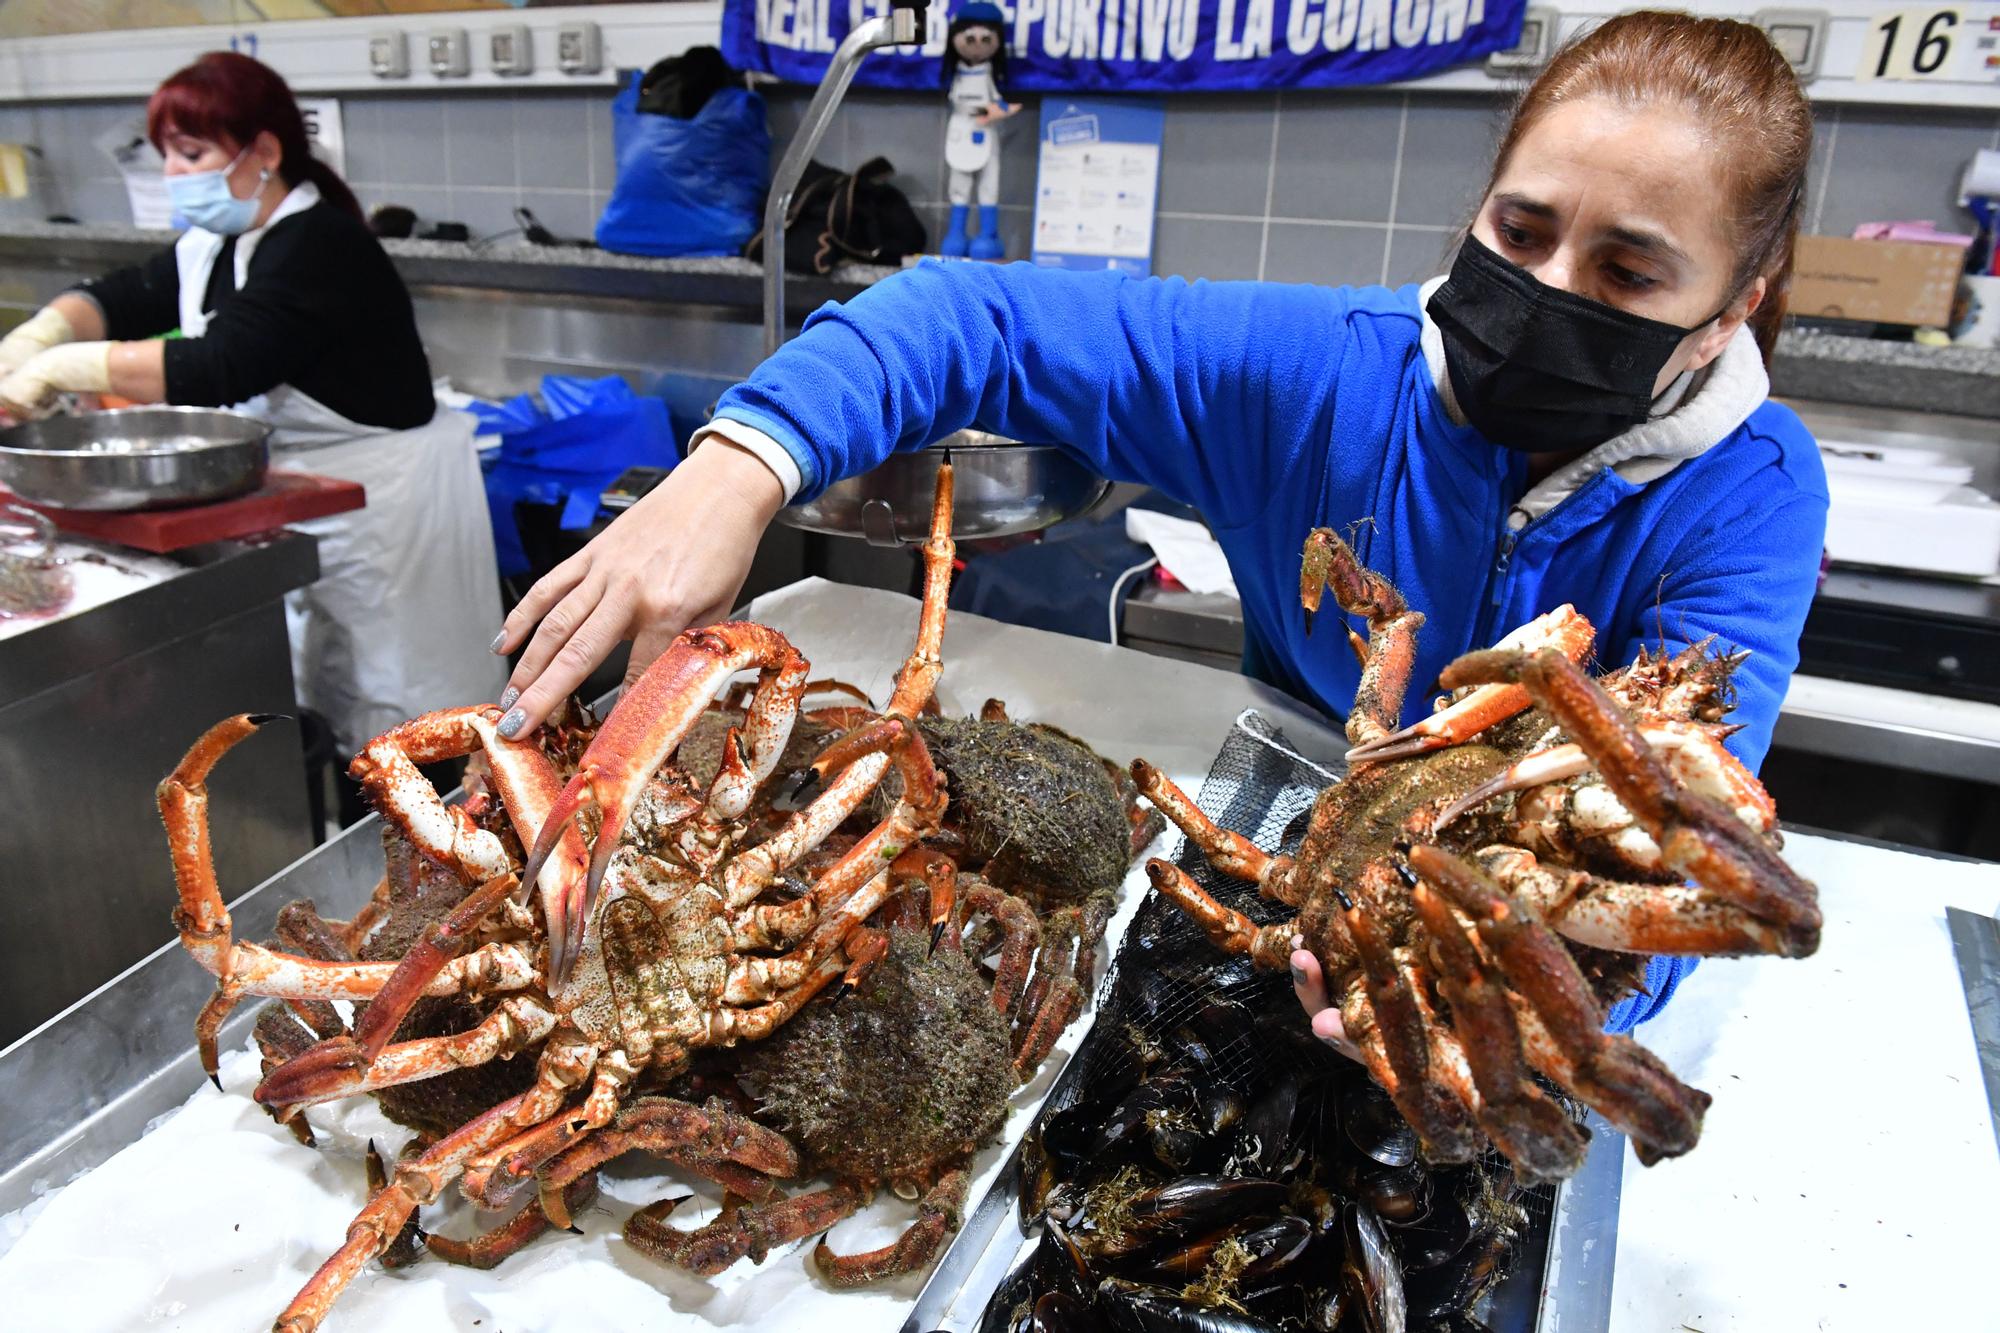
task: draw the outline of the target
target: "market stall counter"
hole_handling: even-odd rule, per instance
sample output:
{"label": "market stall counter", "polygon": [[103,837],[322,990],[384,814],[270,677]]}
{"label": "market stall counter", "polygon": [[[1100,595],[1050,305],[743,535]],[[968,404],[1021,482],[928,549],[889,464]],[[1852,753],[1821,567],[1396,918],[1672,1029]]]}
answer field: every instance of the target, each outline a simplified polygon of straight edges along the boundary
{"label": "market stall counter", "polygon": [[[0,848],[0,1039],[11,1041],[172,939],[173,882],[152,792],[202,726],[235,711],[291,712],[295,707],[282,597],[318,577],[316,542],[308,536],[280,531],[259,539],[214,542],[161,557],[65,536],[59,546],[69,601],[41,618],[0,619]],[[253,885],[305,851],[311,841],[298,732],[288,725],[253,743],[220,782],[217,798],[235,813],[217,832],[215,854],[226,883]]]}
{"label": "market stall counter", "polygon": [[[1615,1135],[1601,1132],[1585,1174],[1624,1160],[1614,1288],[1597,1310],[1541,1308],[1539,1328],[1974,1327],[1991,1312],[1977,1285],[1977,1202],[2000,1192],[2000,1173],[1969,1016],[1942,914],[1947,904],[1989,914],[2000,899],[2000,869],[1794,833],[1786,855],[1820,885],[1828,929],[1817,958],[1704,963],[1663,1016],[1637,1034],[1716,1098],[1702,1144],[1689,1157],[1640,1169]],[[237,1329],[267,1322],[342,1237],[365,1191],[362,1158],[368,1135],[396,1132],[367,1104],[314,1112],[320,1150],[302,1147],[246,1098],[257,1075],[246,1005],[224,1030],[224,1090],[206,1088],[192,1054],[192,1023],[212,981],[172,945],[0,1057],[0,1303],[31,1326],[113,1330],[155,1320],[178,1329]],[[858,1291],[833,1291],[813,1275],[803,1244],[705,1281],[645,1258],[619,1234],[627,1213],[694,1183],[644,1167],[606,1178],[600,1202],[580,1216],[582,1235],[552,1234],[488,1273],[429,1261],[395,1272],[370,1267],[344,1295],[329,1326],[393,1330],[439,1326],[904,1328],[924,1285],[916,1274]],[[1015,718],[1056,724],[1121,763],[1141,753],[1193,791],[1244,709],[1254,707],[1309,759],[1331,763],[1346,745],[1327,721],[1242,676],[957,614],[946,625],[941,707],[960,716],[999,696]],[[757,600],[749,615],[786,633],[814,667],[882,697],[915,626],[916,602],[893,594],[806,581]],[[370,820],[231,904],[240,938],[264,938],[283,902],[309,896],[331,917],[362,905],[379,873],[381,851]],[[1013,1103],[1000,1137],[974,1159],[968,1214],[974,1214],[1086,1028],[1079,1022]],[[1604,1213],[1551,1244],[1546,1292],[1563,1290],[1563,1270],[1606,1270],[1613,1218]],[[834,1229],[829,1243],[845,1253],[889,1240],[910,1221],[910,1206],[890,1198]],[[1144,875],[1129,875],[1106,942],[1114,948],[1143,896]],[[698,1183],[674,1223],[698,1225],[717,1205]],[[438,1223],[453,1235],[494,1220],[461,1214]],[[216,796],[217,830],[240,817],[230,797]]]}

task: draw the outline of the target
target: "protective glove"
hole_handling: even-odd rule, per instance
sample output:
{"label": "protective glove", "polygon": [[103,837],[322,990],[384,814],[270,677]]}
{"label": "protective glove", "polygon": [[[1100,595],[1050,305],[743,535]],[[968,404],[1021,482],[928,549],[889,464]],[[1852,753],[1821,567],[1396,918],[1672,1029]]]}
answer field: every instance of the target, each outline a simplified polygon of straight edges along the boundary
{"label": "protective glove", "polygon": [[110,390],[110,341],[68,343],[42,351],[0,382],[0,409],[20,419],[37,419],[50,411],[59,392],[104,393]]}
{"label": "protective glove", "polygon": [[74,341],[75,332],[66,317],[52,306],[46,306],[16,327],[0,341],[0,378],[11,375],[35,355],[49,348]]}

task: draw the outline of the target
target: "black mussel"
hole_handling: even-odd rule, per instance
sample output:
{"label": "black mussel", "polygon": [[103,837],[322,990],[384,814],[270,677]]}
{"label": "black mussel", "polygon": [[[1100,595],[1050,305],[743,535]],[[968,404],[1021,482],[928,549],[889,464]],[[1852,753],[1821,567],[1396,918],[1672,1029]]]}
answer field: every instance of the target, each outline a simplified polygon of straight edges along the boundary
{"label": "black mussel", "polygon": [[1336,1333],[1347,1307],[1339,1284],[1337,1267],[1323,1274],[1304,1274],[1292,1269],[1266,1287],[1243,1292],[1240,1301],[1250,1313],[1291,1333]]}
{"label": "black mussel", "polygon": [[1121,1101],[1099,1127],[1090,1144],[1087,1156],[1098,1161],[1134,1150],[1143,1140],[1151,1118],[1163,1114],[1188,1114],[1195,1108],[1198,1092],[1190,1076],[1181,1070],[1167,1070],[1144,1080]]}
{"label": "black mussel", "polygon": [[1066,1178],[1089,1160],[1091,1143],[1106,1120],[1116,1108],[1116,1101],[1093,1097],[1042,1117],[1037,1129],[1044,1151]]}
{"label": "black mussel", "polygon": [[1404,1333],[1407,1322],[1407,1303],[1401,1267],[1386,1232],[1372,1212],[1364,1206],[1350,1205],[1344,1213],[1348,1245],[1340,1276],[1348,1305],[1357,1313],[1365,1333]]}
{"label": "black mussel", "polygon": [[1243,1118],[1237,1158],[1248,1170],[1263,1174],[1279,1175],[1289,1164],[1295,1148],[1295,1133],[1301,1086],[1295,1077],[1283,1076],[1257,1099]]}
{"label": "black mussel", "polygon": [[1200,1093],[1197,1120],[1198,1126],[1206,1136],[1213,1137],[1231,1129],[1241,1121],[1247,1110],[1244,1098],[1232,1088],[1218,1084]]}
{"label": "black mussel", "polygon": [[1029,1324],[1030,1333],[1100,1333],[1105,1325],[1095,1310],[1094,1303],[1063,1292],[1053,1291],[1044,1294],[1035,1302]]}
{"label": "black mussel", "polygon": [[1440,1320],[1469,1310],[1504,1273],[1511,1248],[1508,1232],[1490,1231],[1474,1237],[1461,1251],[1444,1263],[1410,1274],[1407,1284],[1407,1298],[1412,1315],[1421,1320]]}
{"label": "black mussel", "polygon": [[1233,999],[1218,997],[1209,1001],[1194,1012],[1186,1025],[1214,1056],[1227,1059],[1232,1049],[1249,1039],[1254,1031],[1253,1013],[1245,1004]]}
{"label": "black mussel", "polygon": [[1020,1221],[1024,1231],[1031,1231],[1043,1212],[1047,1198],[1059,1184],[1056,1165],[1047,1154],[1043,1134],[1043,1121],[1037,1121],[1024,1136],[1017,1154],[1018,1185],[1017,1204]]}
{"label": "black mussel", "polygon": [[1402,1258],[1406,1274],[1445,1263],[1459,1253],[1471,1236],[1472,1222],[1465,1209],[1457,1201],[1445,1201],[1436,1205],[1429,1215],[1418,1223],[1394,1229],[1394,1241]]}
{"label": "black mussel", "polygon": [[1370,1207],[1384,1223],[1393,1227],[1414,1225],[1424,1220],[1430,1212],[1430,1176],[1422,1165],[1414,1163],[1401,1167],[1371,1167],[1356,1173],[1355,1196]]}
{"label": "black mussel", "polygon": [[1251,1285],[1274,1277],[1284,1272],[1304,1255],[1313,1237],[1313,1227],[1306,1219],[1298,1217],[1281,1217],[1242,1236],[1239,1240],[1250,1258],[1238,1281]]}
{"label": "black mussel", "polygon": [[1039,1252],[1024,1260],[1011,1271],[989,1299],[984,1309],[977,1333],[1030,1333],[1033,1312],[1038,1284],[1036,1280],[1039,1257]]}
{"label": "black mussel", "polygon": [[1217,1070],[1216,1056],[1211,1045],[1191,1024],[1183,1023],[1168,1033],[1167,1038],[1171,1058],[1205,1074],[1214,1074]]}
{"label": "black mussel", "polygon": [[1384,1166],[1405,1167],[1415,1162],[1417,1154],[1417,1137],[1386,1094],[1371,1083],[1357,1085],[1344,1100],[1341,1109],[1342,1124],[1349,1142],[1362,1153]]}
{"label": "black mussel", "polygon": [[1278,1333],[1277,1326],[1262,1319],[1217,1308],[1204,1307],[1185,1298],[1176,1291],[1107,1277],[1097,1287],[1096,1307],[1116,1333]]}
{"label": "black mussel", "polygon": [[1100,1216],[1092,1219],[1097,1229],[1085,1246],[1095,1254],[1111,1258],[1160,1253],[1193,1237],[1220,1229],[1223,1225],[1278,1212],[1285,1202],[1289,1189],[1282,1183],[1258,1179],[1187,1176],[1118,1200],[1092,1201]]}
{"label": "black mussel", "polygon": [[1283,1217],[1251,1228],[1232,1227],[1204,1236],[1155,1260],[1140,1273],[1146,1278],[1165,1283],[1193,1283],[1209,1277],[1220,1277],[1235,1286],[1258,1283],[1282,1271],[1299,1258],[1313,1237],[1312,1225],[1299,1217]]}
{"label": "black mussel", "polygon": [[1149,1116],[1145,1133],[1146,1142],[1153,1159],[1170,1171],[1184,1171],[1191,1166],[1208,1141],[1201,1132],[1198,1124],[1192,1116],[1181,1112],[1162,1112]]}

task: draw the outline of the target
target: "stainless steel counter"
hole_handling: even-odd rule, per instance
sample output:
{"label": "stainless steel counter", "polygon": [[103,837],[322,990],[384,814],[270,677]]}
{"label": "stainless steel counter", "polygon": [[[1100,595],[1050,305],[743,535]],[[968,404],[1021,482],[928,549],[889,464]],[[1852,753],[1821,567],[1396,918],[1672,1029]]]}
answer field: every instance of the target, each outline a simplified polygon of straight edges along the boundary
{"label": "stainless steel counter", "polygon": [[[171,939],[172,880],[153,790],[205,726],[240,711],[292,712],[295,706],[281,597],[318,577],[317,547],[310,537],[286,533],[259,543],[221,542],[175,556],[188,572],[0,642],[0,972],[0,1044],[13,1039]],[[257,884],[305,850],[310,842],[298,731],[276,726],[245,743],[214,783],[216,859],[225,888]]]}

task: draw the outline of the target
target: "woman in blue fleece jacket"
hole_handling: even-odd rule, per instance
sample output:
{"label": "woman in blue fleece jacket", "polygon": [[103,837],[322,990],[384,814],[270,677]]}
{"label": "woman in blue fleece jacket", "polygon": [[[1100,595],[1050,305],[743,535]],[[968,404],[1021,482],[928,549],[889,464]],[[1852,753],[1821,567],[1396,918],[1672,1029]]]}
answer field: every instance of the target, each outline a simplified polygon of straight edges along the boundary
{"label": "woman in blue fleece jacket", "polygon": [[[1810,112],[1787,64],[1755,26],[1646,12],[1613,18],[1559,54],[1524,97],[1501,144],[1486,194],[1449,276],[1399,290],[1146,280],[1008,266],[924,264],[814,315],[799,336],[723,397],[689,461],[592,544],[537,585],[506,622],[496,652],[532,637],[502,701],[508,735],[535,725],[624,637],[638,671],[683,628],[729,611],[761,531],[780,505],[967,426],[1064,445],[1108,477],[1144,482],[1200,509],[1227,555],[1244,603],[1247,671],[1338,714],[1353,696],[1359,672],[1340,635],[1307,639],[1297,590],[1302,539],[1316,525],[1355,530],[1356,552],[1426,613],[1406,721],[1422,713],[1443,665],[1555,605],[1572,602],[1596,627],[1603,661],[1629,662],[1642,644],[1716,639],[1751,652],[1738,672],[1733,751],[1754,769],[1766,752],[1816,581],[1828,500],[1816,446],[1791,411],[1768,400],[1766,362],[1782,312],[1812,136]],[[1658,1011],[1693,960],[1653,959],[1648,991],[1617,1006],[1608,1026],[1620,1032]],[[1321,1036],[1342,1040],[1309,952],[1299,951],[1294,975]]]}

